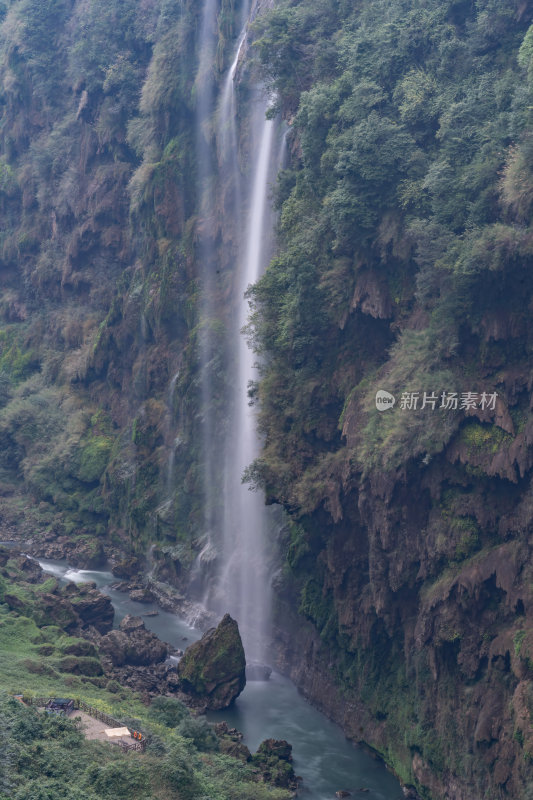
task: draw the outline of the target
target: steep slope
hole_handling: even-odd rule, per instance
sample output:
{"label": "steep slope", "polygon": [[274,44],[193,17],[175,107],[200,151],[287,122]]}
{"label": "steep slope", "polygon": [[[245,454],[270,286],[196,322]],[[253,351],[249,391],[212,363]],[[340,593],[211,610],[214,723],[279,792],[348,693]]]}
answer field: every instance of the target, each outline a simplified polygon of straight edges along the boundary
{"label": "steep slope", "polygon": [[[208,233],[200,211],[194,131],[202,6],[196,2],[15,0],[2,4],[0,40],[1,125],[0,209],[2,214],[0,368],[1,517],[4,537],[35,533],[84,563],[96,563],[109,545],[145,553],[150,542],[159,541],[168,547],[167,570],[172,577],[195,558],[192,543],[203,531],[202,418],[199,355],[201,329],[211,326],[223,330],[224,320],[206,319],[202,307],[202,272],[199,240],[208,235],[216,245],[223,236],[214,221]],[[217,50],[210,79],[216,87],[240,23],[240,6],[224,0],[213,19],[213,35]],[[209,359],[215,394],[224,378],[224,335]],[[229,283],[227,268],[211,290],[223,297]]]}
{"label": "steep slope", "polygon": [[[286,567],[278,585],[279,657],[312,698],[341,721],[351,736],[371,743],[425,798],[528,798],[532,779],[533,651],[531,557],[533,422],[530,408],[533,299],[531,209],[533,195],[531,131],[533,30],[530,5],[519,2],[327,2],[286,0],[259,23],[258,46],[264,72],[278,96],[278,105],[290,125],[291,165],[278,179],[279,253],[253,292],[256,348],[266,359],[259,391],[264,448],[248,475],[289,512]],[[380,389],[396,396],[395,407],[378,411],[375,396]]]}

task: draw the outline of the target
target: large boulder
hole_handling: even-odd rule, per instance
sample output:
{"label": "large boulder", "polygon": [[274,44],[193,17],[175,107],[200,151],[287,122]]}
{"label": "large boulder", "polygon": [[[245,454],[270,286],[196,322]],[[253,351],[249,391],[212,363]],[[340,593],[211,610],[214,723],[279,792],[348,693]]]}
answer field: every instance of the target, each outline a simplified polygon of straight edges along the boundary
{"label": "large boulder", "polygon": [[113,630],[101,638],[99,648],[102,653],[108,656],[114,666],[130,665],[143,666],[159,663],[167,657],[169,647],[153,633],[147,630],[141,618],[128,615],[121,621],[119,630]]}
{"label": "large boulder", "polygon": [[104,634],[111,630],[113,624],[114,614],[114,609],[112,604],[110,598],[100,592],[96,587],[96,583],[88,583],[75,585],[70,583],[65,587],[64,594],[68,597],[73,608],[81,620],[82,627],[93,626],[99,633]]}
{"label": "large boulder", "polygon": [[43,571],[38,561],[25,555],[21,555],[15,559],[16,567],[22,572],[24,581],[34,584],[41,583],[44,579]]}
{"label": "large boulder", "polygon": [[148,588],[144,587],[145,588],[140,588],[132,589],[129,593],[129,598],[134,601],[142,603],[150,603],[154,601],[154,596],[152,592]]}
{"label": "large boulder", "polygon": [[245,672],[246,664],[242,642],[236,621],[226,614],[217,627],[207,631],[200,640],[188,647],[178,665],[179,685],[181,691],[189,696],[194,704],[209,710],[218,710],[227,708],[244,689],[246,682]]}
{"label": "large boulder", "polygon": [[135,556],[131,556],[113,564],[111,570],[113,575],[118,578],[125,579],[131,579],[140,572],[140,564],[138,560]]}

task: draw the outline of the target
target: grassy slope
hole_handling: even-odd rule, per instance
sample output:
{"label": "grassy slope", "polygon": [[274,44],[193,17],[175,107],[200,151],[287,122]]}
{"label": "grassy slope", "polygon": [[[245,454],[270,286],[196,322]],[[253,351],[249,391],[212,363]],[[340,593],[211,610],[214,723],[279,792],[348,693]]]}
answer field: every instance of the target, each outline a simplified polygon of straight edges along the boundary
{"label": "grassy slope", "polygon": [[[138,695],[86,667],[88,661],[99,663],[98,659],[65,655],[89,646],[87,642],[67,635],[58,626],[37,624],[35,620],[20,614],[2,603],[0,607],[0,724],[1,728],[0,793],[15,800],[50,800],[88,798],[159,798],[245,800],[252,794],[258,800],[287,800],[289,793],[257,783],[252,767],[219,751],[219,742],[203,718],[194,719],[180,702],[171,698],[158,698],[147,707]],[[124,754],[117,748],[83,740],[73,721],[63,722],[38,715],[35,709],[23,707],[8,696],[15,693],[30,697],[68,696],[83,700],[146,734],[148,743],[145,753]],[[31,585],[4,579],[2,590],[34,604],[35,614],[39,619],[39,592],[51,588],[49,583]],[[71,674],[72,667],[82,674]]]}

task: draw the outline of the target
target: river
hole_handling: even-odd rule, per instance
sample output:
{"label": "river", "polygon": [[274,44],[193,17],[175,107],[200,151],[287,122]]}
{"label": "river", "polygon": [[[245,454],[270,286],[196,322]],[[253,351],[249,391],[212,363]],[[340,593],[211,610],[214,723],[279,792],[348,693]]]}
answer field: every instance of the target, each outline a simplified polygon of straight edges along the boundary
{"label": "river", "polygon": [[[307,800],[334,800],[336,791],[343,790],[350,792],[352,796],[374,800],[400,800],[402,793],[398,780],[387,771],[383,763],[349,742],[339,727],[310,705],[290,680],[274,671],[269,681],[263,682],[250,681],[231,709],[207,714],[211,721],[226,720],[229,725],[242,731],[245,743],[253,752],[265,738],[285,739],[293,745],[294,771],[303,778],[297,797]],[[115,611],[115,626],[127,614],[143,616],[146,626],[162,639],[177,648],[183,649],[201,636],[201,632],[171,613],[159,610],[155,604],[140,603],[130,600],[127,594],[110,588],[117,579],[108,571],[80,570],[70,567],[63,561],[38,559],[43,569],[63,581],[94,582],[112,601]],[[158,610],[157,616],[144,616],[148,612]]]}

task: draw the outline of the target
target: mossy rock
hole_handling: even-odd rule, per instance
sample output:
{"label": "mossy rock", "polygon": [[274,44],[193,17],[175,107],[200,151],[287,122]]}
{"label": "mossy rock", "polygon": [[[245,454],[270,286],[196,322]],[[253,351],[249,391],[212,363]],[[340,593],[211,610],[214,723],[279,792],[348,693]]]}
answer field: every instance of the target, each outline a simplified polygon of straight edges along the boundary
{"label": "mossy rock", "polygon": [[267,739],[261,743],[256,753],[251,757],[251,761],[254,766],[259,769],[265,781],[275,786],[291,789],[296,789],[298,784],[296,778],[292,765],[292,747],[287,741],[283,740]]}
{"label": "mossy rock", "polygon": [[242,642],[236,621],[226,614],[216,629],[212,629],[206,632],[200,641],[196,642],[187,649],[178,666],[181,690],[196,699],[206,708],[216,710],[228,707],[243,690],[246,682],[245,673],[246,662]]}
{"label": "mossy rock", "polygon": [[79,657],[72,655],[67,655],[58,660],[56,666],[59,671],[79,675],[83,675],[93,677],[103,675],[103,670],[102,665],[98,659],[91,657]]}
{"label": "mossy rock", "polygon": [[107,466],[112,451],[113,441],[112,437],[99,435],[89,438],[83,445],[79,454],[79,466],[76,475],[81,481],[91,484],[99,481],[102,474]]}
{"label": "mossy rock", "polygon": [[38,651],[40,656],[47,657],[52,655],[55,653],[56,649],[53,645],[49,644],[44,644],[38,647]]}
{"label": "mossy rock", "polygon": [[91,642],[81,639],[75,639],[61,646],[62,652],[66,655],[81,657],[97,657],[98,652],[95,646]]}

